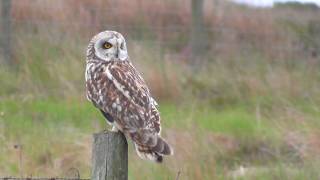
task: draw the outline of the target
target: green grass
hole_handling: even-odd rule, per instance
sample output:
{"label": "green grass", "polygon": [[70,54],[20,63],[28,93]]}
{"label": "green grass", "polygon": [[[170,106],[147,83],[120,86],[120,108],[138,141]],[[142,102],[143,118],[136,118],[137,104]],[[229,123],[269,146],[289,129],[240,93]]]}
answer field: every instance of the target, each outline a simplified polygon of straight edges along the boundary
{"label": "green grass", "polygon": [[[129,148],[129,179],[174,179],[180,170],[181,174],[180,179],[232,179],[232,174],[243,167],[249,171],[236,178],[249,179],[318,179],[320,175],[317,170],[320,160],[319,108],[320,100],[318,64],[312,67],[305,61],[277,59],[272,61],[258,53],[209,59],[205,67],[196,73],[192,72],[180,62],[173,62],[166,60],[172,58],[170,53],[165,55],[143,42],[136,41],[128,43],[133,62],[143,74],[153,94],[160,103],[159,109],[162,117],[163,136],[174,146],[175,155],[166,159],[162,165],[140,160],[135,153],[130,143]],[[46,30],[38,33],[47,35],[37,39],[38,35],[23,36],[23,32],[16,32],[18,49],[23,49],[15,54],[21,65],[14,71],[0,66],[0,176],[16,176],[20,174],[38,176],[65,176],[70,168],[79,169],[82,177],[90,177],[91,135],[108,127],[100,112],[84,99],[84,70],[85,64],[83,50],[87,42],[78,37],[55,38],[57,32]],[[22,159],[20,159],[19,151],[14,145],[21,145]]]}
{"label": "green grass", "polygon": [[161,115],[164,120],[163,124],[171,126],[179,125],[179,128],[186,128],[194,125],[206,131],[241,137],[245,137],[268,133],[273,134],[273,132],[267,131],[265,130],[269,128],[269,124],[265,121],[257,118],[256,112],[251,112],[247,109],[238,106],[232,107],[227,108],[222,110],[217,110],[212,107],[205,107],[200,105],[200,108],[195,110],[190,107],[182,107],[179,109],[172,104],[167,103],[160,107]]}
{"label": "green grass", "polygon": [[[197,105],[202,108],[196,109],[181,105],[175,105],[167,102],[160,104],[164,134],[175,146],[177,157],[168,158],[163,166],[143,161],[138,158],[130,143],[130,168],[129,175],[131,179],[147,179],[156,174],[155,179],[171,179],[176,176],[178,170],[182,171],[181,178],[190,179],[197,179],[228,178],[230,173],[241,165],[252,167],[257,169],[247,175],[249,179],[261,179],[294,177],[298,179],[308,176],[313,177],[319,175],[310,168],[305,171],[298,170],[299,163],[295,165],[296,159],[290,156],[286,150],[290,150],[287,145],[283,145],[284,141],[276,132],[282,129],[269,122],[265,117],[258,121],[255,112],[249,108],[233,107],[222,110],[216,110],[211,107],[204,108],[201,104]],[[7,156],[0,156],[0,164],[1,174],[19,174],[19,163],[18,150],[12,147],[16,144],[22,145],[23,149],[22,171],[26,174],[31,173],[44,176],[51,174],[63,176],[66,168],[77,167],[81,172],[82,176],[89,177],[90,173],[90,162],[84,162],[82,156],[90,155],[91,134],[105,129],[106,124],[99,112],[88,101],[76,99],[29,99],[3,98],[0,103],[0,124],[2,128],[0,136],[4,138],[0,140],[1,151]],[[274,168],[279,164],[287,163],[292,164],[290,169]],[[266,153],[259,148],[265,147]],[[148,169],[148,171],[141,171],[141,168]],[[90,161],[90,156],[84,159]],[[179,131],[176,135],[173,131]],[[184,138],[185,136],[192,139]]]}

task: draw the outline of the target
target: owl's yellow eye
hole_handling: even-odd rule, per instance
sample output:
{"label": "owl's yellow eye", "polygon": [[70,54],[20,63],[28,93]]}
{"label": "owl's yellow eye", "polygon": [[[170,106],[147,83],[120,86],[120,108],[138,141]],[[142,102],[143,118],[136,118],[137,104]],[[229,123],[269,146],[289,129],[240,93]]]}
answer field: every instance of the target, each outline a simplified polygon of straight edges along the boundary
{"label": "owl's yellow eye", "polygon": [[112,44],[108,42],[106,42],[103,44],[103,48],[108,49],[110,49],[112,46]]}

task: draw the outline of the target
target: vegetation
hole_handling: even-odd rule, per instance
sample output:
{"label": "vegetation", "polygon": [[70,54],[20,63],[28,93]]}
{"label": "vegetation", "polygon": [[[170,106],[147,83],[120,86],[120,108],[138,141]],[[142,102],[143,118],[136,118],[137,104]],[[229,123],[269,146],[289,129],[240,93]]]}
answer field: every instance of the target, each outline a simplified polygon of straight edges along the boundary
{"label": "vegetation", "polygon": [[[155,164],[138,159],[130,143],[129,179],[174,179],[180,171],[180,179],[319,179],[320,151],[320,112],[319,108],[320,102],[319,42],[318,23],[319,11],[297,11],[293,8],[254,9],[223,2],[214,6],[206,1],[205,16],[205,23],[210,43],[196,72],[189,67],[190,59],[189,34],[190,10],[178,0],[172,1],[79,1],[73,0],[67,1],[57,0],[54,5],[50,0],[37,1],[30,6],[27,1],[13,1],[14,56],[19,68],[14,70],[4,66],[0,66],[0,176],[71,176],[74,169],[78,169],[82,177],[90,177],[92,133],[109,128],[100,114],[85,98],[84,81],[85,53],[86,46],[92,35],[105,28],[117,30],[123,33],[127,38],[130,57],[150,86],[152,93],[160,103],[163,129],[163,135],[175,147],[175,155],[166,159],[163,165]],[[108,7],[110,11],[103,11]]]}

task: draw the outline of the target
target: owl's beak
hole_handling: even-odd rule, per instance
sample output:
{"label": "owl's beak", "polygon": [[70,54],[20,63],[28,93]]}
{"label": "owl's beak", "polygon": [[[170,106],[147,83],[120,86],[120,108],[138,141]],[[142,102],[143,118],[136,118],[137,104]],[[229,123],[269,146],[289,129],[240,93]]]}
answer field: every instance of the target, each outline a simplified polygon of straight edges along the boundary
{"label": "owl's beak", "polygon": [[119,40],[117,39],[116,53],[116,57],[119,58],[120,58],[119,56],[120,54],[120,50],[121,52],[120,47]]}
{"label": "owl's beak", "polygon": [[121,60],[126,60],[128,56],[127,51],[124,49],[119,48],[121,47],[121,43],[122,43],[120,39],[118,39],[117,42],[117,58],[119,58]]}

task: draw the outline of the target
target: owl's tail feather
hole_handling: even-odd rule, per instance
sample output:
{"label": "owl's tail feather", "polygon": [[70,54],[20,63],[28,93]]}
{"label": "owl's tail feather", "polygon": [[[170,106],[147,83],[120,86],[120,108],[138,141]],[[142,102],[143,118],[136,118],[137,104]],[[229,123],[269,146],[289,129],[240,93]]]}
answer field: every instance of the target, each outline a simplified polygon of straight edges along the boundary
{"label": "owl's tail feather", "polygon": [[149,150],[150,151],[143,150],[143,148],[142,147],[137,145],[138,144],[135,144],[136,150],[137,153],[139,157],[143,159],[147,159],[155,162],[160,163],[163,161],[163,156],[158,154],[158,153],[153,152]]}
{"label": "owl's tail feather", "polygon": [[173,155],[173,150],[170,146],[162,137],[158,136],[157,137],[157,144],[156,142],[155,146],[151,147],[151,150],[158,153],[162,155]]}
{"label": "owl's tail feather", "polygon": [[173,155],[173,150],[169,144],[161,137],[157,135],[145,135],[147,134],[140,135],[142,134],[138,135],[137,134],[132,136],[132,138],[135,144],[136,150],[139,156],[143,159],[147,159],[152,160],[156,162],[162,162],[163,158],[163,155]]}

